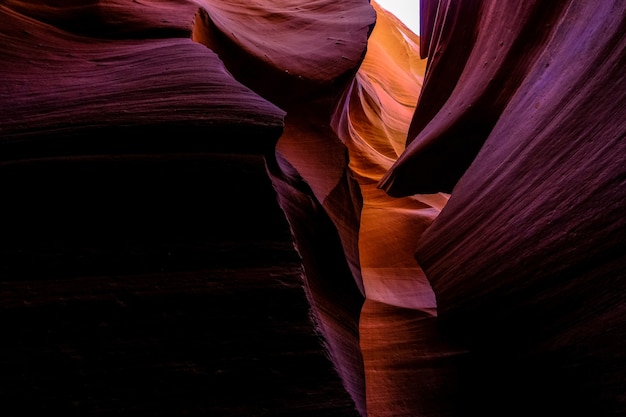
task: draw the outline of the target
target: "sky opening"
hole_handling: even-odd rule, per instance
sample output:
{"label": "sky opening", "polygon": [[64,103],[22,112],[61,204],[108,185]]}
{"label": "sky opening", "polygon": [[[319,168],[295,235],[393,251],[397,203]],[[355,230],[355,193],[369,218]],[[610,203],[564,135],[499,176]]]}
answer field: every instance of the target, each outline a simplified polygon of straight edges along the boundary
{"label": "sky opening", "polygon": [[419,4],[420,4],[419,0],[375,0],[380,6],[393,14],[405,24],[412,31],[419,36],[420,15]]}

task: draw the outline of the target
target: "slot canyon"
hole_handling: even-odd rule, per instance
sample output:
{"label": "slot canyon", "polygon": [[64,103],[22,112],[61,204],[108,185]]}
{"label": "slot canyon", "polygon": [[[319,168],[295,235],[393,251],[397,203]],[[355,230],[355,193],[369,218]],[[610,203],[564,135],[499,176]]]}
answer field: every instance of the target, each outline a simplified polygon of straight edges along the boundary
{"label": "slot canyon", "polygon": [[493,0],[420,0],[419,35],[373,0],[0,0],[0,415],[12,417],[55,413],[68,416],[272,416],[297,417],[626,416],[626,1],[620,0],[497,1]]}

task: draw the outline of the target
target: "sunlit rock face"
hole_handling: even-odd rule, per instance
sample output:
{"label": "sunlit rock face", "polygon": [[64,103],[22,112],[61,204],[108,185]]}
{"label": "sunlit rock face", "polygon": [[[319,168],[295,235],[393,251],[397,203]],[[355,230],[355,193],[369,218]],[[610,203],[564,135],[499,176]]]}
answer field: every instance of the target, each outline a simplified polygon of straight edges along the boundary
{"label": "sunlit rock face", "polygon": [[[302,268],[302,280],[314,323],[341,382],[361,416],[562,415],[609,416],[626,414],[624,294],[626,179],[625,116],[626,6],[621,2],[513,2],[421,0],[422,38],[373,2],[365,0],[265,1],[226,0],[49,2],[9,0],[0,4],[0,110],[0,168],[6,177],[25,179],[33,195],[21,200],[19,183],[3,180],[3,194],[11,201],[3,238],[4,260],[15,242],[30,250],[41,235],[67,252],[68,239],[56,236],[64,233],[97,243],[96,235],[112,241],[142,222],[132,238],[157,239],[164,217],[176,213],[177,221],[168,223],[167,234],[179,238],[176,228],[197,229],[194,239],[227,240],[249,256],[252,242],[279,236],[279,222],[265,204],[276,198],[286,219]],[[117,203],[106,205],[99,217],[66,207],[85,207],[77,172],[89,174],[93,190],[113,179],[125,189],[122,200],[135,210],[132,220],[101,221]],[[177,207],[178,199],[203,193],[212,195],[211,207],[192,199],[189,209]],[[41,211],[42,204],[60,195],[71,204]],[[159,198],[160,182],[167,183],[168,199]],[[100,191],[90,191],[89,203],[99,204]],[[147,187],[155,200],[141,202]],[[161,209],[141,221],[153,204]],[[59,219],[76,222],[71,231]],[[13,268],[23,276],[34,269]],[[221,262],[218,255],[202,264]]]}
{"label": "sunlit rock face", "polygon": [[360,220],[357,231],[360,269],[365,299],[359,319],[360,346],[363,357],[367,414],[373,416],[441,415],[452,411],[453,405],[449,399],[454,379],[454,367],[452,363],[461,352],[439,338],[436,321],[436,299],[428,280],[414,257],[413,252],[420,236],[447,203],[447,194],[425,194],[396,198],[391,197],[377,187],[378,182],[404,150],[406,136],[422,85],[426,61],[419,58],[419,38],[389,13],[373,4],[377,14],[377,23],[369,41],[367,55],[354,79],[346,89],[333,113],[332,126],[347,149],[349,161],[348,171],[358,184],[362,199]]}

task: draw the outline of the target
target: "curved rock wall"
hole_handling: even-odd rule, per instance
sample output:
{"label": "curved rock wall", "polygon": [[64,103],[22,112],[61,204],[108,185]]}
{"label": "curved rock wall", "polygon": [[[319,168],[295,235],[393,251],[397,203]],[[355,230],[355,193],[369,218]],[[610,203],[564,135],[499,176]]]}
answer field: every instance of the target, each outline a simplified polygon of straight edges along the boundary
{"label": "curved rock wall", "polygon": [[[212,227],[218,240],[236,230],[243,251],[246,232],[272,235],[273,220],[265,224],[249,213],[275,216],[244,197],[256,194],[256,203],[277,197],[297,248],[312,318],[346,390],[362,416],[549,415],[624,416],[624,295],[626,175],[625,123],[626,5],[621,1],[516,2],[427,0],[421,1],[422,37],[418,37],[376,3],[365,0],[265,1],[224,0],[164,1],[7,1],[0,4],[0,109],[0,159],[5,195],[12,197],[3,245],[6,260],[15,241],[32,249],[31,235],[48,223],[49,238],[60,230],[49,215],[27,228],[33,211],[10,176],[21,175],[35,185],[39,174],[47,172],[47,184],[64,183],[67,201],[80,202],[79,187],[71,172],[96,172],[98,181],[111,175],[135,197],[130,188],[145,181],[125,182],[133,167],[186,166],[184,161],[203,159],[211,174],[206,188],[219,190]],[[270,180],[274,193],[246,189],[250,172]],[[85,213],[80,224],[98,224]],[[47,187],[40,186],[34,194],[47,197]],[[73,211],[57,210],[68,221]]]}
{"label": "curved rock wall", "polygon": [[[412,121],[407,148],[381,182],[381,187],[396,196],[436,190],[452,192],[450,201],[420,239],[416,255],[436,293],[439,321],[446,335],[469,351],[460,384],[467,410],[479,410],[481,415],[623,415],[626,411],[624,400],[624,318],[624,229],[625,109],[626,8],[623,2],[461,2],[426,2],[431,8],[438,4],[428,41],[430,59],[423,93]],[[466,17],[466,7],[471,7],[470,20],[459,27],[455,22]]]}

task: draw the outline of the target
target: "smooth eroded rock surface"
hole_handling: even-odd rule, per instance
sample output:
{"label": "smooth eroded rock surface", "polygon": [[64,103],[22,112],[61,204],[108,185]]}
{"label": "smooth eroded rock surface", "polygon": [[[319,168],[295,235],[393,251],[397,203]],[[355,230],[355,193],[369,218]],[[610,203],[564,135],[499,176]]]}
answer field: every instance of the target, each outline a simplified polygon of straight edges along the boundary
{"label": "smooth eroded rock surface", "polygon": [[626,7],[622,1],[520,2],[421,0],[421,38],[374,1],[114,0],[75,1],[5,0],[0,7],[0,267],[2,399],[12,416],[54,411],[65,414],[104,415],[401,416],[626,416],[625,226],[626,198]]}

